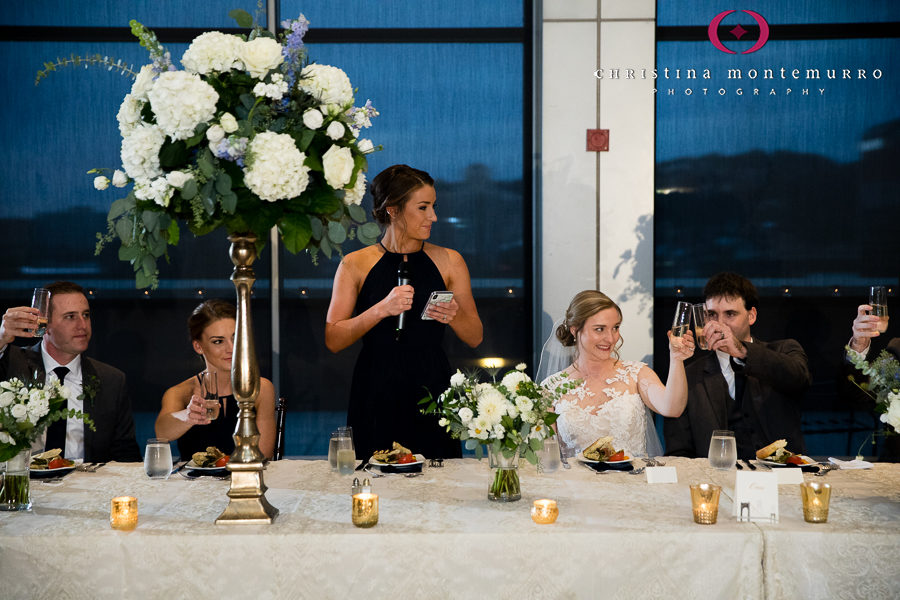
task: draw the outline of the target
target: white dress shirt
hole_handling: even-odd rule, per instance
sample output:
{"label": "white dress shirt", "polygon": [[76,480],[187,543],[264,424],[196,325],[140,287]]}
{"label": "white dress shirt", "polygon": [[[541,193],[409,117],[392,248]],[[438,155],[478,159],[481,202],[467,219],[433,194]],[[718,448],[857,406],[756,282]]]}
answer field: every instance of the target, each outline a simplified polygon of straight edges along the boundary
{"label": "white dress shirt", "polygon": [[[722,373],[727,383],[730,397],[734,400],[735,394],[735,375],[730,360],[732,356],[720,350],[716,350],[717,359],[718,359]],[[738,364],[743,365],[744,361],[735,357],[734,359]],[[752,337],[750,341],[752,344]]]}
{"label": "white dress shirt", "polygon": [[[63,365],[56,361],[51,357],[42,342],[41,350],[46,377],[45,384],[53,374],[53,369],[63,366],[69,369],[64,381],[64,387],[72,393],[72,397],[68,402],[66,408],[83,412],[83,401],[80,397],[83,391],[83,386],[81,362],[81,355],[77,356],[67,364]],[[70,418],[67,420],[65,448],[62,455],[71,460],[84,460],[84,425],[80,419]],[[46,438],[46,429],[36,440],[32,447],[32,452],[40,452],[45,450]]]}

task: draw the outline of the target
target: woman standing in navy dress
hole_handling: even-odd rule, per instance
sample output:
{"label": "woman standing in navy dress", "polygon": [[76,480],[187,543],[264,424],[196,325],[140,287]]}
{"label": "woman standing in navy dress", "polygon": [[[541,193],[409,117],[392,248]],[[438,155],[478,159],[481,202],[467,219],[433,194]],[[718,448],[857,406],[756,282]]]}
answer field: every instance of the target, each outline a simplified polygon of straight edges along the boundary
{"label": "woman standing in navy dress", "polygon": [[[429,458],[450,458],[461,456],[459,441],[452,440],[432,415],[422,415],[418,403],[428,391],[436,397],[448,386],[452,370],[441,345],[447,326],[465,343],[474,348],[482,342],[483,329],[471,291],[470,275],[462,256],[454,250],[428,243],[432,226],[436,222],[434,181],[426,172],[404,165],[393,165],[372,180],[373,216],[385,228],[381,242],[346,255],[336,271],[326,323],[326,346],[335,353],[362,339],[364,343],[354,370],[348,414],[348,425],[352,426],[357,456],[366,460],[374,450],[390,448],[393,440]],[[432,291],[452,290],[453,300],[426,307]],[[398,270],[405,261],[411,284],[398,285]],[[398,315],[405,314],[402,332],[397,335]],[[424,310],[430,319],[420,318]]]}

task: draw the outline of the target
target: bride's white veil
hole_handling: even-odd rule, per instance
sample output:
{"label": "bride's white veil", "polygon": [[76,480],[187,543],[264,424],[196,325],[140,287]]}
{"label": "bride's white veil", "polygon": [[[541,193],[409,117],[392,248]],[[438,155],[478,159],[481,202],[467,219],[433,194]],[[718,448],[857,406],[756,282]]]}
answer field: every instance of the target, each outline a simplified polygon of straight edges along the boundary
{"label": "bride's white veil", "polygon": [[[534,382],[541,383],[548,377],[561,371],[573,364],[575,356],[575,346],[564,346],[556,335],[556,331],[564,321],[564,317],[554,322],[549,336],[542,348],[539,365],[535,375]],[[662,445],[655,426],[654,413],[645,405],[644,417],[645,423],[645,444],[647,456],[652,457],[663,455]]]}

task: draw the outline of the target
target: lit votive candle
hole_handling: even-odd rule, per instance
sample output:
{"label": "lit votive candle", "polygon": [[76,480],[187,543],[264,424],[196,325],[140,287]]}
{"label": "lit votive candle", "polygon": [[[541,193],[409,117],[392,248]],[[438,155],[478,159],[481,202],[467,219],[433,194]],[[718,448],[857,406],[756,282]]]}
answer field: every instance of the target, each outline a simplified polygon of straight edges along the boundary
{"label": "lit votive candle", "polygon": [[555,522],[559,514],[557,503],[555,500],[547,499],[541,499],[534,501],[531,511],[531,516],[534,522],[540,524],[551,524]]}
{"label": "lit votive candle", "polygon": [[805,482],[800,484],[804,520],[811,523],[822,523],[827,522],[830,500],[830,485],[826,483],[812,482]]}
{"label": "lit votive candle", "polygon": [[110,518],[110,524],[113,529],[128,531],[135,529],[138,521],[138,502],[136,498],[128,496],[122,496],[111,499]]}
{"label": "lit votive candle", "polygon": [[355,526],[365,528],[371,527],[377,524],[379,512],[378,495],[373,493],[360,493],[352,496],[352,521]]}
{"label": "lit votive candle", "polygon": [[694,522],[700,524],[715,524],[717,520],[720,486],[709,484],[696,484],[690,486]]}

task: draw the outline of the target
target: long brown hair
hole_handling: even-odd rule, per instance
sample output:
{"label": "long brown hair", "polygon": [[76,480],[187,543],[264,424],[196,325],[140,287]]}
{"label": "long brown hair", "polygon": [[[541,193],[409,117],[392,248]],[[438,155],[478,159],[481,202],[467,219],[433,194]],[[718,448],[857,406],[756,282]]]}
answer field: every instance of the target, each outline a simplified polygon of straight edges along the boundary
{"label": "long brown hair", "polygon": [[197,306],[187,320],[188,329],[191,341],[198,341],[202,339],[202,334],[207,326],[216,321],[223,319],[236,319],[236,307],[232,303],[219,299],[209,299]]}
{"label": "long brown hair", "polygon": [[373,216],[377,222],[383,225],[390,225],[390,216],[387,209],[397,207],[397,211],[402,211],[413,192],[424,186],[434,186],[434,179],[426,172],[403,164],[399,164],[388,167],[382,171],[373,179],[370,190],[373,197]]}

